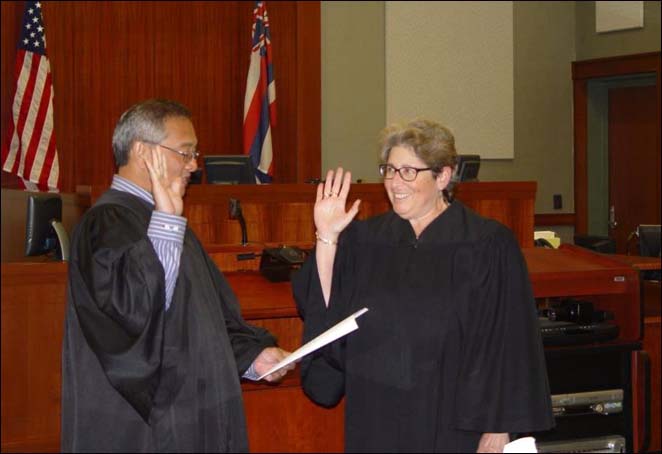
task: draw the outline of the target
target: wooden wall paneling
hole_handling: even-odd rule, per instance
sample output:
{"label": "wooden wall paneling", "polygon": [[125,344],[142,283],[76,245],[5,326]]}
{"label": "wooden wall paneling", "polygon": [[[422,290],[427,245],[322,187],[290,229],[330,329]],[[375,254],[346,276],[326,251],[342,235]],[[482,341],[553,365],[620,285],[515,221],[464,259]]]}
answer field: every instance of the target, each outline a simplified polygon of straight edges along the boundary
{"label": "wooden wall paneling", "polygon": [[214,225],[209,218],[212,211],[208,209],[205,205],[193,203],[186,205],[185,215],[189,226],[194,230],[200,241],[204,244],[209,244],[213,243],[214,233],[213,234]]}
{"label": "wooden wall paneling", "polygon": [[[20,22],[23,14],[24,2],[20,1],[0,1],[2,26],[1,35],[2,48],[1,51],[1,65],[0,74],[2,82],[0,91],[2,98],[0,113],[1,122],[0,127],[0,140],[4,141],[8,130],[9,120],[11,117],[12,101],[15,89],[17,44],[19,33]],[[14,175],[1,171],[1,181],[2,187],[15,188],[19,187],[19,179]],[[47,39],[50,39],[50,34],[48,30],[48,24],[46,24],[47,30]]]}
{"label": "wooden wall paneling", "polygon": [[[276,334],[278,345],[282,348],[290,352],[298,349],[301,345],[303,326],[298,316],[293,317],[273,318],[266,320],[250,320],[251,324],[265,328],[270,332]],[[265,299],[265,295],[259,295],[260,298]],[[288,293],[292,292],[288,287]],[[242,300],[246,297],[242,296]]]}
{"label": "wooden wall paneling", "polygon": [[[344,452],[344,402],[330,410],[317,406],[306,397],[300,387],[288,386],[282,386],[271,392],[268,401],[263,397],[263,393],[259,391],[245,391],[243,395],[246,412],[246,418],[248,427],[250,448],[251,452],[280,452],[278,446],[289,446],[289,452]],[[273,420],[273,414],[279,414],[279,420]],[[288,410],[283,412],[283,407]]]}
{"label": "wooden wall paneling", "polygon": [[575,224],[575,213],[542,213],[540,214],[534,214],[534,225],[537,226],[563,226],[561,225],[574,226]]}
{"label": "wooden wall paneling", "polygon": [[205,249],[218,268],[225,273],[235,271],[255,271],[259,270],[260,257],[258,256],[249,260],[239,260],[237,255],[251,253],[256,254],[260,254],[264,247],[264,243],[250,243],[245,246],[237,244],[232,245],[222,244],[206,244]]}
{"label": "wooden wall paneling", "polygon": [[[0,91],[3,101],[0,110],[0,132],[2,141],[6,137],[9,121],[11,117],[11,100],[14,94],[15,88],[17,44],[19,33],[20,22],[22,17],[24,2],[20,1],[2,1],[0,7],[2,22],[1,39],[2,43],[1,50],[1,66],[0,73],[2,81]],[[46,23],[47,31],[47,39],[50,39],[50,33],[48,33],[48,23]],[[48,16],[45,20],[50,19]]]}
{"label": "wooden wall paneling", "polygon": [[76,154],[79,145],[77,134],[75,113],[76,113],[74,93],[79,89],[77,84],[74,54],[77,47],[85,46],[84,42],[78,42],[75,30],[72,26],[76,2],[67,1],[65,2],[44,2],[43,11],[47,42],[47,52],[50,60],[54,94],[53,109],[54,132],[58,156],[61,188],[62,192],[73,192],[74,188],[73,183],[75,179],[75,163],[79,159]]}
{"label": "wooden wall paneling", "polygon": [[[231,132],[241,130],[243,111],[243,92],[246,81],[237,77],[241,70],[239,60],[248,64],[249,39],[240,40],[240,33],[250,26],[250,20],[242,16],[250,15],[249,9],[241,2],[203,2],[167,1],[158,3],[158,8],[154,9],[155,21],[157,25],[153,41],[155,74],[154,87],[155,96],[176,100],[187,106],[192,112],[200,149],[204,155],[225,154],[242,154],[242,136]],[[239,59],[241,49],[247,58]]]}
{"label": "wooden wall paneling", "polygon": [[[312,241],[314,237],[313,207],[317,189],[315,185],[302,184],[256,185],[196,185],[189,187],[185,202],[184,214],[189,220],[189,226],[200,235],[204,244],[237,244],[241,239],[241,232],[237,221],[228,220],[228,200],[235,197],[241,202],[248,229],[248,240],[257,242],[274,241]],[[494,218],[511,229],[522,247],[533,247],[533,213],[536,184],[532,182],[483,182],[479,183],[468,183],[458,186],[457,198],[483,215]],[[388,211],[390,206],[382,184],[357,184],[352,186],[348,199],[348,208],[357,198],[362,200],[358,218],[363,219]]]}
{"label": "wooden wall paneling", "polygon": [[[192,110],[202,154],[236,154],[242,151],[243,105],[250,53],[253,2],[242,1],[220,2],[87,2],[49,2],[45,8],[45,17],[55,92],[55,123],[60,159],[63,192],[74,192],[77,185],[108,185],[113,172],[114,162],[111,147],[112,132],[119,115],[131,105],[149,97],[168,97],[181,101]],[[320,151],[320,33],[319,2],[289,2],[269,2],[268,10],[272,26],[273,58],[277,96],[277,123],[272,131],[274,151],[275,183],[291,183],[319,175]],[[2,2],[2,137],[5,135],[13,91],[16,46],[23,2]],[[16,184],[16,178],[2,174],[2,187]],[[315,170],[302,173],[303,167]]]}
{"label": "wooden wall paneling", "polygon": [[112,153],[112,135],[117,119],[131,105],[137,101],[153,95],[154,71],[154,50],[152,39],[155,35],[154,5],[143,2],[75,2],[72,28],[77,44],[72,50],[75,69],[70,76],[75,78],[76,88],[73,93],[75,116],[74,123],[65,128],[64,133],[76,137],[75,184],[96,184],[109,185],[114,171],[114,161]]}
{"label": "wooden wall paneling", "polygon": [[311,202],[285,203],[277,203],[272,206],[272,219],[277,219],[280,221],[273,223],[269,238],[274,239],[278,239],[285,243],[296,241],[315,241],[314,208],[314,201]]}
{"label": "wooden wall paneling", "polygon": [[[269,204],[257,202],[247,202],[243,210],[244,215],[246,222],[248,242],[257,241],[264,242],[276,237],[270,236],[276,219],[272,215]],[[241,228],[238,220],[228,220],[229,227],[228,231],[234,231],[234,238],[241,238]]]}
{"label": "wooden wall paneling", "polygon": [[60,356],[65,305],[66,263],[24,263],[15,268],[2,264],[3,281],[2,286],[2,442],[3,452],[14,448],[26,451],[57,451],[59,447],[60,423],[59,415],[60,403]]}
{"label": "wooden wall paneling", "polygon": [[[661,359],[661,336],[662,318],[658,315],[654,316],[646,316],[644,320],[644,335],[643,342],[644,350],[648,353],[650,360],[650,420],[649,425],[650,435],[650,439],[648,447],[648,452],[659,452],[662,448],[660,424],[662,414],[661,395],[661,379],[662,371],[660,357]],[[658,298],[657,305],[661,304]]]}
{"label": "wooden wall paneling", "polygon": [[321,68],[321,27],[320,2],[305,1],[296,2],[297,12],[297,21],[296,25],[297,35],[297,86],[297,109],[299,113],[296,129],[296,142],[297,158],[295,162],[297,169],[296,182],[303,183],[310,178],[319,178],[321,174],[321,72],[314,68]]}
{"label": "wooden wall paneling", "polygon": [[[241,202],[248,229],[248,240],[257,242],[274,241],[310,241],[313,233],[312,210],[318,186],[309,184],[276,184],[272,185],[193,185],[188,188],[184,206],[184,215],[188,220],[188,224],[200,237],[203,244],[238,244],[241,240],[241,233],[238,222],[228,219],[229,198],[236,198]],[[464,183],[458,186],[456,193],[457,198],[480,213],[505,224],[511,229],[522,247],[533,247],[533,216],[536,182],[481,182],[477,183]],[[388,211],[390,204],[382,185],[377,183],[353,184],[348,197],[348,208],[357,198],[362,200],[358,218],[363,219]],[[98,187],[93,187],[88,190],[93,195],[92,204],[103,191]],[[308,224],[310,218],[310,230]]]}
{"label": "wooden wall paneling", "polygon": [[[60,353],[63,331],[66,288],[67,264],[60,263],[2,264],[2,451],[57,452],[59,447],[60,423]],[[343,406],[328,411],[312,403],[299,389],[300,384],[297,371],[290,374],[282,384],[272,385],[243,382],[244,401],[249,428],[249,440],[252,450],[284,452],[338,450],[342,447]],[[257,273],[226,273],[228,282],[240,301],[243,316],[253,324],[268,328],[278,339],[282,347],[293,351],[300,343],[302,326],[292,299],[290,282],[270,283]]]}
{"label": "wooden wall paneling", "polygon": [[[298,118],[304,113],[297,110],[298,81],[297,66],[303,63],[297,53],[296,42],[298,34],[296,19],[297,9],[295,2],[289,1],[282,2],[267,2],[267,9],[271,26],[273,67],[276,90],[276,125],[272,125],[272,131],[274,182],[279,183],[292,183],[297,182],[297,144],[296,139]],[[244,83],[248,67],[248,58],[246,58],[246,67],[242,72]]]}
{"label": "wooden wall paneling", "polygon": [[534,200],[537,184],[533,182],[517,182],[513,183],[503,182],[467,182],[458,185],[455,191],[455,197],[471,208],[483,215],[494,219],[508,226],[513,232],[522,247],[533,247]]}

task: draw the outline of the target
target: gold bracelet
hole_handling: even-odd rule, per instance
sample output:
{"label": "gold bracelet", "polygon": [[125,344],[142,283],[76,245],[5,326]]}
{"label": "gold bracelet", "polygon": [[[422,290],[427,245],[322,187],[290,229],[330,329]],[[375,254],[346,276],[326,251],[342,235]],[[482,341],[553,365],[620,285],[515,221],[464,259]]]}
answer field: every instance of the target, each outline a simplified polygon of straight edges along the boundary
{"label": "gold bracelet", "polygon": [[337,241],[333,241],[326,238],[320,236],[318,232],[316,230],[315,235],[317,240],[320,241],[325,244],[332,245],[337,245],[338,243]]}

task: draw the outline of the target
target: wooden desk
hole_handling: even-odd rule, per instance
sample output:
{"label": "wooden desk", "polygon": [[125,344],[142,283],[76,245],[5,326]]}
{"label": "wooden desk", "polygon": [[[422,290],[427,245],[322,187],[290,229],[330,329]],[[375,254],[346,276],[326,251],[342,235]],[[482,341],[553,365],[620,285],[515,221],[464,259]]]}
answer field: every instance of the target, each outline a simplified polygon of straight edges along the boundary
{"label": "wooden desk", "polygon": [[[644,317],[643,324],[643,348],[648,353],[650,360],[650,440],[647,451],[654,452],[662,451],[661,419],[662,409],[662,400],[661,393],[662,383],[661,379],[662,371],[662,357],[661,348],[662,338],[661,331],[662,327],[661,308],[662,304],[660,286],[660,281],[641,280],[641,297]],[[657,257],[646,257],[627,255],[614,255],[615,259],[628,264],[639,271],[661,270],[661,259]]]}
{"label": "wooden desk", "polygon": [[[1,385],[2,427],[2,452],[16,451],[33,452],[58,452],[60,435],[61,347],[65,312],[67,267],[66,263],[15,263],[2,265],[2,381]],[[316,406],[301,391],[298,372],[291,374],[278,385],[242,383],[251,450],[258,452],[339,452],[343,450],[343,404],[329,410]],[[302,326],[292,299],[289,283],[271,283],[255,272],[226,273],[228,281],[241,301],[243,315],[250,323],[267,328],[278,337],[280,345],[287,349],[296,349],[300,344]]]}
{"label": "wooden desk", "polygon": [[[64,314],[67,265],[62,263],[15,263],[2,265],[2,451],[55,451],[59,450],[60,404],[60,356]],[[638,280],[635,270],[591,252],[570,247],[559,250],[532,248],[523,250],[528,265],[535,296],[539,298],[580,295],[595,301],[598,307],[614,311],[621,328],[621,337],[615,342],[625,342],[640,339]],[[329,411],[313,404],[302,394],[297,373],[291,375],[280,385],[246,383],[242,385],[249,431],[250,446],[253,451],[309,452],[338,451],[343,450],[343,404]],[[300,343],[302,327],[292,297],[289,283],[271,283],[255,272],[226,272],[227,278],[242,304],[242,313],[251,323],[265,327],[275,334],[284,348],[295,349]],[[216,245],[214,249],[220,255],[237,247]],[[254,245],[260,251],[262,246]]]}
{"label": "wooden desk", "polygon": [[[311,244],[314,240],[313,207],[317,186],[302,184],[276,184],[272,185],[194,185],[189,187],[185,201],[185,217],[221,269],[226,272],[231,285],[239,297],[245,318],[272,331],[284,348],[298,348],[302,330],[287,283],[273,284],[256,274],[228,272],[245,269],[258,270],[259,259],[240,263],[236,258],[238,252],[260,252],[265,246],[283,244]],[[60,415],[60,357],[65,303],[66,263],[2,263],[2,450],[59,451]],[[343,449],[342,404],[332,410],[324,410],[310,403],[301,392],[297,376],[293,374],[280,385],[243,384],[251,448],[257,451],[339,451]],[[536,182],[482,182],[459,184],[456,191],[456,198],[481,214],[496,219],[512,229],[521,246],[528,247],[533,244],[533,216]],[[389,210],[389,203],[381,184],[354,184],[349,195],[349,203],[360,197],[362,202],[359,218],[365,218]],[[237,221],[229,219],[229,198],[240,199],[247,225],[250,244],[246,247],[240,246],[241,232]],[[77,187],[79,193],[94,203],[107,187]]]}
{"label": "wooden desk", "polygon": [[[315,241],[314,233],[313,210],[317,186],[312,184],[273,184],[269,185],[190,185],[185,196],[184,216],[203,244],[239,244],[241,240],[241,231],[238,221],[229,218],[229,199],[240,200],[247,227],[248,240],[259,243],[278,241],[282,242]],[[492,218],[508,226],[514,233],[521,247],[533,247],[534,211],[537,182],[524,181],[520,182],[467,182],[458,184],[455,193],[456,198],[484,216]],[[387,211],[390,207],[383,185],[376,183],[352,184],[347,203],[360,199],[362,204],[357,218],[364,219]],[[79,186],[77,190],[94,202],[107,188],[99,186]]]}
{"label": "wooden desk", "polygon": [[650,270],[659,270],[661,267],[661,257],[648,257],[633,255],[614,254],[609,256],[636,269],[641,271]]}
{"label": "wooden desk", "polygon": [[[594,352],[611,348],[628,353],[627,366],[631,371],[629,381],[622,381],[623,388],[632,388],[631,407],[624,409],[624,416],[629,419],[625,428],[632,436],[630,449],[637,453],[644,445],[645,409],[644,381],[645,377],[645,356],[640,349],[642,334],[642,316],[640,300],[638,270],[611,255],[599,254],[586,249],[570,245],[563,245],[558,249],[531,248],[523,250],[528,267],[535,296],[541,304],[548,298],[575,297],[593,302],[595,309],[612,311],[620,331],[618,338],[607,342],[581,347],[588,352],[583,358],[590,359]],[[568,352],[568,356],[574,355],[573,349],[581,350],[574,346],[546,348],[546,355],[553,354],[558,358]],[[553,370],[553,366],[548,366],[549,375],[558,378],[574,371],[567,370]],[[610,364],[600,364],[595,367],[606,368],[596,372],[602,374],[610,368]],[[550,379],[550,385],[554,394],[554,380]],[[573,363],[560,361],[566,366]],[[591,370],[586,373],[595,374],[596,370]],[[576,355],[575,360],[580,360],[581,355]],[[576,377],[576,381],[582,381],[580,377]],[[582,438],[577,435],[572,438]]]}

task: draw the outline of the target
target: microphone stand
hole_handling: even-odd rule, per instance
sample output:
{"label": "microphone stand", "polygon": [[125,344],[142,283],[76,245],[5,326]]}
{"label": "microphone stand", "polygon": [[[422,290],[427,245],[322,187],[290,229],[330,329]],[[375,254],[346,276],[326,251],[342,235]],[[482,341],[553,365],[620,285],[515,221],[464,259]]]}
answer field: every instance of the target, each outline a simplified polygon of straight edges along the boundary
{"label": "microphone stand", "polygon": [[238,220],[240,225],[242,234],[242,238],[241,242],[242,246],[246,246],[248,244],[247,233],[247,229],[240,203],[238,199],[229,199],[229,217],[234,220]]}

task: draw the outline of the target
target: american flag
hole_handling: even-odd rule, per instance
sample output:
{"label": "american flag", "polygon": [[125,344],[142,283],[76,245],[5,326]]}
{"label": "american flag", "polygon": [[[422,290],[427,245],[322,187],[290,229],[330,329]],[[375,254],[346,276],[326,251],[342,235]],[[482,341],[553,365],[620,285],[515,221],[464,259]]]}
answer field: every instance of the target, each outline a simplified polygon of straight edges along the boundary
{"label": "american flag", "polygon": [[272,181],[273,174],[271,126],[276,124],[275,85],[271,55],[271,42],[269,22],[265,1],[258,1],[253,11],[252,42],[252,50],[247,80],[244,105],[243,150],[244,154],[250,154],[255,167],[257,180],[262,183],[267,183]]}
{"label": "american flag", "polygon": [[46,55],[46,40],[42,14],[42,1],[26,1],[17,53],[16,68],[16,87],[12,109],[12,115],[8,128],[6,140],[2,143],[2,170],[19,175],[27,189],[57,190],[59,186],[59,166],[53,124],[53,91],[49,60]]}

